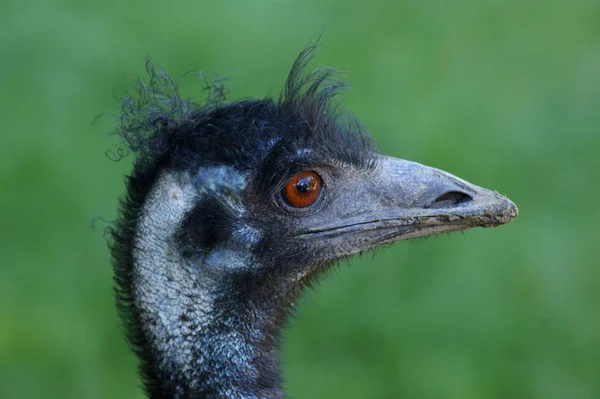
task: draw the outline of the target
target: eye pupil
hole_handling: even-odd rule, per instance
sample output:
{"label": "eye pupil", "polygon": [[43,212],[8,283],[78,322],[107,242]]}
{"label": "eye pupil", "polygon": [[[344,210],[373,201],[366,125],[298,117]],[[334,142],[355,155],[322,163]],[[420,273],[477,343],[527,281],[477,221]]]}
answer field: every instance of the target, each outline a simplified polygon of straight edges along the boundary
{"label": "eye pupil", "polygon": [[292,206],[298,208],[305,208],[315,203],[318,199],[320,195],[322,183],[320,176],[316,173],[311,171],[306,171],[298,174],[293,177],[287,182],[283,193],[288,203]]}
{"label": "eye pupil", "polygon": [[315,179],[311,176],[307,176],[300,179],[299,179],[297,183],[295,185],[297,190],[301,193],[307,193],[310,191],[314,190],[316,187],[316,183]]}

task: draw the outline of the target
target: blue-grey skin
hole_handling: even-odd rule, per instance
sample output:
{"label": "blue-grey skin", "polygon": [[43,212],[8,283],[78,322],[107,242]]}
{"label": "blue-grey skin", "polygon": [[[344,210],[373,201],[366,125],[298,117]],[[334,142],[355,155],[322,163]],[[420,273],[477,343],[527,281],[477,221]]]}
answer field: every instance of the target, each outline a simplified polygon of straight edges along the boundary
{"label": "blue-grey skin", "polygon": [[[275,343],[264,345],[265,333],[278,310],[250,303],[244,304],[252,308],[239,311],[233,306],[223,306],[227,290],[221,283],[221,278],[238,270],[258,269],[262,267],[249,251],[260,239],[263,232],[251,226],[238,226],[229,242],[196,259],[183,256],[176,242],[177,230],[187,212],[209,192],[219,192],[227,197],[227,203],[242,220],[247,211],[242,197],[249,177],[231,167],[221,166],[202,169],[194,175],[183,172],[164,171],[153,187],[144,205],[135,239],[134,256],[135,304],[141,312],[142,325],[155,353],[160,354],[157,364],[159,375],[177,382],[173,398],[187,398],[193,391],[206,392],[205,386],[214,387],[215,392],[196,397],[225,398],[282,398],[284,394],[278,385],[256,387],[264,362],[276,369]],[[396,158],[375,155],[376,166],[365,172],[347,165],[339,165],[335,171],[316,170],[323,179],[324,189],[318,209],[295,219],[296,241],[308,241],[321,258],[312,260],[315,264],[287,277],[284,284],[291,293],[304,284],[303,279],[330,261],[394,241],[432,235],[480,226],[489,227],[507,223],[517,215],[517,209],[513,203],[499,194],[468,183],[446,172]]]}
{"label": "blue-grey skin", "polygon": [[[135,304],[141,311],[142,325],[146,334],[150,337],[155,352],[160,354],[157,365],[165,376],[177,375],[186,385],[180,389],[180,396],[203,385],[210,385],[224,378],[229,382],[219,390],[220,397],[242,397],[232,383],[236,376],[231,375],[238,365],[244,368],[239,374],[250,375],[257,372],[246,366],[255,355],[256,349],[250,341],[260,339],[260,330],[255,328],[246,329],[244,337],[237,333],[236,321],[221,317],[220,311],[214,303],[218,288],[218,284],[213,277],[222,273],[228,273],[237,268],[246,268],[253,263],[246,253],[224,248],[220,248],[203,256],[201,260],[190,260],[181,254],[176,243],[177,229],[184,216],[207,191],[222,191],[231,194],[231,207],[242,214],[245,210],[242,205],[236,204],[234,195],[239,195],[245,186],[244,178],[227,167],[200,170],[201,184],[194,183],[198,176],[193,177],[186,173],[163,173],[152,190],[143,209],[134,248],[134,268]],[[250,243],[256,240],[258,232],[241,230],[238,234]],[[218,317],[221,323],[231,323],[232,330],[223,334],[220,328],[211,328]]]}

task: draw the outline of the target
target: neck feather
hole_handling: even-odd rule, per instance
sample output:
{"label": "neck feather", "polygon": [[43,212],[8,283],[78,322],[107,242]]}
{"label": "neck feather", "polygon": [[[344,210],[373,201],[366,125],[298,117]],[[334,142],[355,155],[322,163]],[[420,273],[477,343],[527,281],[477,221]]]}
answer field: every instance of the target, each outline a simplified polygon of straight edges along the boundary
{"label": "neck feather", "polygon": [[281,311],[275,307],[248,300],[237,300],[233,282],[227,273],[216,273],[215,270],[245,270],[252,261],[249,257],[227,249],[217,250],[198,258],[189,258],[182,255],[176,243],[177,229],[184,215],[192,209],[200,194],[187,174],[163,173],[147,197],[141,212],[133,245],[132,296],[146,347],[156,380],[149,384],[150,398],[178,398],[182,399],[201,398],[281,398],[280,377],[276,351],[276,333],[271,326],[274,318]]}

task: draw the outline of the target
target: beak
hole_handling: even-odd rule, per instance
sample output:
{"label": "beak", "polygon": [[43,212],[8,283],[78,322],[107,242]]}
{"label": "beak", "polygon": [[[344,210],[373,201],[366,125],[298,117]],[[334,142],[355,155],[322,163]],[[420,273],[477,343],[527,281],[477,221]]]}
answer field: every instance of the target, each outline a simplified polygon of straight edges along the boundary
{"label": "beak", "polygon": [[447,172],[405,160],[389,157],[381,157],[377,175],[346,182],[346,187],[353,187],[349,191],[362,193],[362,195],[348,197],[341,201],[344,205],[335,211],[338,216],[335,221],[327,221],[303,232],[302,237],[321,238],[338,248],[337,253],[351,254],[395,241],[434,235],[477,227],[495,227],[512,221],[519,214],[516,205],[507,198],[495,192],[467,182]]}

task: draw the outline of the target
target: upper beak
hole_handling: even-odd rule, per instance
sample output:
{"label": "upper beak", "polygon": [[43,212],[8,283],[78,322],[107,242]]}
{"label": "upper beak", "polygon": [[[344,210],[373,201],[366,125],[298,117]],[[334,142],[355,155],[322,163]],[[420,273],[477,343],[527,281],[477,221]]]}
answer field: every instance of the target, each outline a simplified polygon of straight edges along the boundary
{"label": "upper beak", "polygon": [[389,157],[381,157],[379,173],[374,177],[353,183],[359,186],[354,190],[365,194],[358,198],[348,198],[345,202],[345,209],[338,210],[338,219],[307,230],[304,234],[321,236],[328,239],[340,240],[339,245],[344,246],[346,253],[353,253],[394,241],[433,235],[476,227],[493,227],[505,224],[517,217],[518,210],[515,204],[506,197],[495,192],[472,184],[444,171],[401,159]]}
{"label": "upper beak", "polygon": [[[518,216],[518,209],[515,204],[506,197],[497,192],[477,186],[466,181],[445,171],[404,160],[390,157],[385,157],[382,163],[383,187],[387,186],[387,190],[396,191],[396,195],[407,208],[401,211],[404,216],[396,215],[402,218],[412,217],[417,219],[422,224],[451,223],[464,226],[464,228],[477,227],[493,227],[508,223]],[[398,210],[390,210],[390,214],[397,214]]]}

